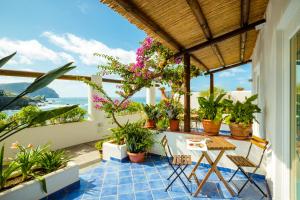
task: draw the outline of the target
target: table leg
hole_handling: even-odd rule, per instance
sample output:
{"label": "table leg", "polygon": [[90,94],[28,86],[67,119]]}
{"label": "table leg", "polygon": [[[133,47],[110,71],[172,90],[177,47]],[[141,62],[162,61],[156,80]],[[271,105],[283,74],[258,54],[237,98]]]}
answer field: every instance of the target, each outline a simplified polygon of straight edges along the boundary
{"label": "table leg", "polygon": [[192,171],[189,176],[188,179],[192,179],[191,178],[195,173],[195,172],[199,166],[201,162],[204,157],[203,152],[202,154],[197,162],[195,166],[192,170]]}
{"label": "table leg", "polygon": [[207,152],[202,152],[204,157],[205,157],[211,166],[210,170],[208,172],[204,178],[201,182],[196,191],[194,195],[196,197],[199,193],[204,185],[207,181],[209,177],[214,170],[214,169],[216,166],[218,162],[221,158],[224,152],[225,151],[221,151],[219,155],[217,157],[214,163],[208,161],[212,161],[211,160]]}
{"label": "table leg", "polygon": [[223,177],[219,170],[218,171],[217,164],[224,153],[226,151],[221,151],[218,156],[216,160],[213,162],[210,157],[209,157],[207,153],[206,152],[205,157],[210,165],[212,166],[211,169],[211,170],[215,172],[218,177],[223,183],[232,196],[236,195],[235,194],[234,192],[227,182]]}

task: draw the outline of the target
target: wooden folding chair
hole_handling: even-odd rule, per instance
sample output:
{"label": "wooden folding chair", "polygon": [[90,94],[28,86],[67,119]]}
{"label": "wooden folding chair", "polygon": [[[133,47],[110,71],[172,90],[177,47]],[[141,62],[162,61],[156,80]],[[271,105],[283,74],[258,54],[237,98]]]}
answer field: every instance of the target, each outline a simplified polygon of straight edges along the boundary
{"label": "wooden folding chair", "polygon": [[[252,168],[254,168],[255,169],[251,172],[254,174],[260,166],[262,162],[265,150],[267,149],[268,141],[265,140],[256,136],[253,136],[250,141],[250,145],[246,157],[235,155],[227,155],[227,156],[238,168],[229,180],[229,182],[230,182],[239,170],[246,176],[247,180],[239,190],[238,192],[238,196],[240,194],[247,184],[249,182],[253,184],[266,198],[267,196],[264,192],[253,179],[252,176],[244,170],[243,167]],[[250,152],[252,148],[252,145],[254,145],[262,149],[263,150],[258,164],[255,164],[250,160],[249,159]]]}
{"label": "wooden folding chair", "polygon": [[188,179],[188,177],[184,171],[188,166],[192,164],[191,155],[173,155],[170,148],[168,144],[168,141],[166,135],[162,138],[161,143],[162,145],[169,164],[173,171],[169,177],[167,179],[169,181],[174,174],[176,175],[172,181],[169,184],[166,189],[166,192],[172,184],[179,178],[179,179],[182,183],[188,192],[191,193],[191,192],[186,185],[180,176],[182,173],[190,183],[192,182]]}

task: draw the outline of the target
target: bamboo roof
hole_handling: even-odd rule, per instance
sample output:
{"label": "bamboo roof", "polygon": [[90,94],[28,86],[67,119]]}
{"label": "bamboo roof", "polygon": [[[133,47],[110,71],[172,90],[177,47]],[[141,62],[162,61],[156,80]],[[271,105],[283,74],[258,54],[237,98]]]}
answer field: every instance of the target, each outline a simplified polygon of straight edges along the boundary
{"label": "bamboo roof", "polygon": [[206,71],[228,66],[245,63],[250,61],[258,32],[255,28],[258,25],[264,23],[264,16],[268,0],[99,0],[123,16],[130,22],[146,32],[150,36],[156,39],[176,52],[178,56],[187,53],[191,54],[192,63]]}

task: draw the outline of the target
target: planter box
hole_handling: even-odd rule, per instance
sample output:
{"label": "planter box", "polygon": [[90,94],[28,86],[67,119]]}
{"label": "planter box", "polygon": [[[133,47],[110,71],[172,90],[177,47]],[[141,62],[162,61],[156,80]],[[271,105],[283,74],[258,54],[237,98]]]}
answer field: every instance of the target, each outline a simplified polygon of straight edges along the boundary
{"label": "planter box", "polygon": [[70,162],[67,167],[64,168],[48,174],[44,176],[46,181],[47,189],[48,193],[46,193],[42,190],[40,182],[36,180],[32,180],[18,185],[10,189],[0,193],[0,199],[3,200],[19,200],[17,199],[27,200],[40,199],[47,196],[76,182],[79,181],[79,166],[74,163]]}
{"label": "planter box", "polygon": [[117,145],[110,142],[112,141],[108,141],[108,142],[103,143],[103,160],[114,160],[121,161],[127,158],[127,148],[125,144],[121,145]]}

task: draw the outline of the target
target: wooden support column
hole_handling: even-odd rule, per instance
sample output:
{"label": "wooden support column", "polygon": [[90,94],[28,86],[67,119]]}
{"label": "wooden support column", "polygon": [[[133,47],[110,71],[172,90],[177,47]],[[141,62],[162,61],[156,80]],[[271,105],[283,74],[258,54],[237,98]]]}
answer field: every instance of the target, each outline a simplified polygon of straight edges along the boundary
{"label": "wooden support column", "polygon": [[190,130],[190,55],[188,54],[184,54],[184,132],[190,132],[191,128]]}
{"label": "wooden support column", "polygon": [[210,94],[214,94],[214,75],[212,72],[210,75]]}

